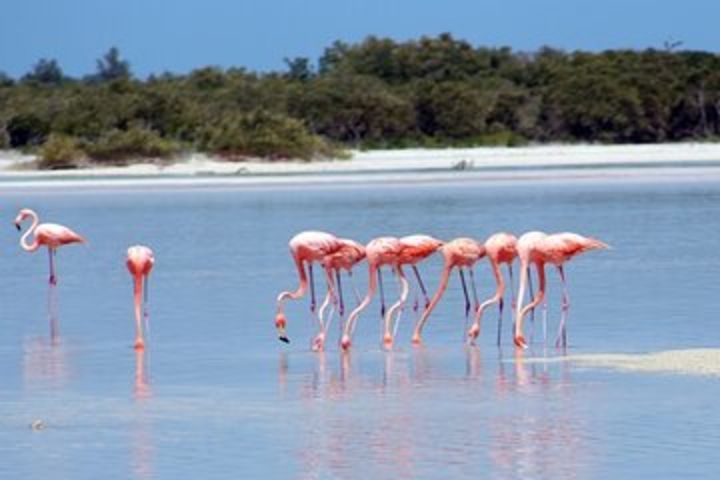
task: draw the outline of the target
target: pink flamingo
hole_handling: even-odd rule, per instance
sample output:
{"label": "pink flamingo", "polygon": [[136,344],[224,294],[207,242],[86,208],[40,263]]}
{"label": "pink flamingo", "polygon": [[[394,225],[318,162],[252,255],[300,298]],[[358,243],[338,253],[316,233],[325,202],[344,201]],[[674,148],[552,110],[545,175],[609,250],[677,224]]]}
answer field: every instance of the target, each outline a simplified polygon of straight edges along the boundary
{"label": "pink flamingo", "polygon": [[[47,223],[39,224],[38,216],[32,209],[22,209],[17,216],[14,223],[19,232],[21,229],[21,223],[27,218],[31,218],[32,222],[31,226],[22,236],[20,240],[20,245],[22,249],[29,252],[33,252],[44,246],[48,247],[50,271],[49,282],[51,287],[57,285],[57,279],[54,261],[57,249],[61,246],[74,243],[87,243],[84,238],[67,227],[57,224]],[[28,237],[34,233],[34,242],[28,243]]]}
{"label": "pink flamingo", "polygon": [[476,262],[485,256],[486,250],[484,246],[473,239],[467,238],[457,238],[441,246],[439,249],[444,258],[444,267],[438,288],[429,304],[416,324],[412,339],[413,344],[420,344],[422,341],[421,336],[423,328],[433,310],[440,300],[448,285],[450,275],[453,269],[457,266],[461,281],[465,298],[465,311],[466,319],[470,309],[470,302],[463,272],[463,267],[468,268],[473,285],[473,292],[477,301],[473,271],[472,269]]}
{"label": "pink flamingo", "polygon": [[346,270],[351,277],[352,273],[352,268],[365,258],[365,247],[354,240],[340,238],[338,241],[342,246],[334,252],[327,255],[320,261],[325,271],[328,288],[325,298],[319,309],[319,316],[321,327],[321,332],[313,339],[312,349],[315,351],[321,351],[324,347],[324,343],[331,319],[330,315],[327,320],[323,320],[324,312],[330,303],[337,305],[339,315],[342,319],[344,315],[344,304],[342,292],[341,275],[341,270]]}
{"label": "pink flamingo", "polygon": [[484,302],[476,309],[474,321],[468,332],[468,339],[472,344],[479,335],[482,315],[484,310],[495,303],[498,303],[499,310],[497,340],[497,344],[500,345],[501,337],[503,308],[504,304],[505,281],[500,267],[503,263],[507,265],[512,289],[512,264],[517,256],[517,238],[511,234],[502,232],[493,235],[488,238],[484,244],[485,250],[489,261],[493,270],[497,286],[495,294]]}
{"label": "pink flamingo", "polygon": [[402,245],[397,237],[380,237],[372,240],[366,245],[365,250],[369,272],[369,287],[366,295],[359,305],[350,313],[343,329],[343,334],[341,338],[341,347],[346,350],[350,348],[351,344],[351,335],[354,328],[354,324],[360,314],[370,303],[377,287],[377,279],[379,276],[380,267],[384,265],[394,265],[402,248]]}
{"label": "pink flamingo", "polygon": [[137,245],[130,247],[127,251],[127,256],[126,265],[134,280],[134,306],[136,322],[136,338],[134,346],[135,350],[140,350],[144,349],[144,344],[142,322],[142,318],[147,319],[147,313],[142,306],[146,306],[148,294],[148,279],[155,262],[153,252],[149,247]]}
{"label": "pink flamingo", "polygon": [[416,266],[419,262],[425,259],[437,251],[444,243],[444,242],[428,235],[417,234],[400,238],[401,248],[394,266],[401,289],[401,294],[399,298],[388,310],[385,316],[384,323],[383,345],[388,349],[392,348],[394,340],[393,330],[396,330],[397,324],[399,317],[395,321],[395,329],[393,329],[393,319],[395,312],[399,312],[404,306],[407,300],[409,289],[409,285],[402,269],[402,265],[410,265],[416,274],[419,285],[423,293],[426,297],[426,310],[428,307],[427,294]]}
{"label": "pink flamingo", "polygon": [[398,275],[401,286],[401,297],[385,314],[385,332],[383,336],[383,340],[387,347],[392,345],[392,335],[390,331],[391,320],[396,310],[403,306],[407,298],[408,290],[408,284],[401,267],[404,263],[413,265],[435,252],[442,242],[426,235],[414,235],[399,239],[395,237],[379,237],[368,243],[366,247],[366,253],[369,269],[369,285],[367,294],[360,304],[351,312],[345,324],[341,341],[342,348],[346,350],[350,348],[352,331],[359,315],[370,303],[377,287],[377,278],[380,278],[380,268],[384,265],[391,265]]}
{"label": "pink flamingo", "polygon": [[[547,262],[556,266],[563,286],[562,309],[561,321],[556,342],[556,347],[565,347],[567,343],[566,322],[570,303],[564,269],[564,263],[582,253],[598,249],[608,249],[608,245],[596,239],[567,232],[550,235],[546,235],[541,232],[531,232],[522,236],[518,241],[518,251],[521,261],[521,277],[517,308],[514,343],[518,346],[527,349],[527,343],[522,335],[522,325],[523,319],[527,312],[544,300],[546,285],[544,267]],[[538,275],[540,284],[534,299],[527,305],[521,308],[525,285],[527,281],[528,267],[531,262],[535,265]]]}
{"label": "pink flamingo", "polygon": [[[318,231],[305,231],[294,236],[289,242],[290,252],[298,272],[300,284],[295,292],[285,291],[280,293],[277,298],[277,310],[275,321],[279,340],[289,344],[289,339],[286,334],[287,321],[284,312],[284,303],[286,299],[299,299],[305,295],[308,285],[308,274],[310,278],[311,301],[310,308],[311,312],[315,314],[316,301],[312,266],[313,262],[321,262],[327,256],[339,250],[343,246],[338,238],[331,234]],[[318,317],[320,324],[320,333],[324,332],[322,322]],[[308,273],[304,270],[307,263]]]}

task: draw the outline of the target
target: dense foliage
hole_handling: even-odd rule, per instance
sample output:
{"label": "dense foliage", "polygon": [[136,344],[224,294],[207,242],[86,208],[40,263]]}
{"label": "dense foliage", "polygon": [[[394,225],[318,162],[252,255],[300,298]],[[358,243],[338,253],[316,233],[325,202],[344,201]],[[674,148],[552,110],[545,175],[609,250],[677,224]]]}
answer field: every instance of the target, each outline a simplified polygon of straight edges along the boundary
{"label": "dense foliage", "polygon": [[286,59],[287,70],[260,74],[240,69],[201,68],[186,75],[165,74],[142,80],[134,78],[129,65],[114,47],[97,62],[97,72],[80,79],[67,78],[56,60],[41,58],[32,70],[17,81],[0,72],[0,148],[42,148],[49,167],[57,157],[60,167],[81,157],[101,162],[119,162],[135,157],[168,157],[183,149],[205,151],[235,159],[250,156],[309,159],[332,153],[333,146],[376,147],[517,144],[528,142],[653,142],[720,138],[720,54],[668,49],[639,51],[567,52],[546,48],[532,54],[515,52],[508,48],[480,48],[446,34],[404,42],[370,37],[357,45],[338,42],[327,48],[315,67],[308,58]]}

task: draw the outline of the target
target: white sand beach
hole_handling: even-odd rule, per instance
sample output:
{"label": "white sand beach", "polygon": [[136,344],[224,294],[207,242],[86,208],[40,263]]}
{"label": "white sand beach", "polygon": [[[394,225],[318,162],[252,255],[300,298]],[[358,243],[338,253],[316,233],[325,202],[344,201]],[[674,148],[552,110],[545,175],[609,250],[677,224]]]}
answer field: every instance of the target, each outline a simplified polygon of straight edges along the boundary
{"label": "white sand beach", "polygon": [[672,350],[637,354],[618,354],[608,353],[568,355],[561,357],[523,359],[523,363],[544,363],[562,361],[571,362],[578,366],[592,368],[604,368],[630,372],[663,373],[711,376],[716,377],[720,376],[720,349],[712,348],[699,348],[693,349]]}
{"label": "white sand beach", "polygon": [[296,161],[270,162],[255,160],[243,162],[228,162],[201,154],[191,154],[171,164],[150,161],[123,167],[99,167],[71,170],[39,171],[29,168],[35,157],[0,150],[0,188],[65,187],[88,185],[129,187],[147,185],[169,186],[256,185],[340,184],[357,183],[431,182],[552,180],[643,179],[651,180],[720,177],[720,143],[683,143],[677,144],[608,146],[604,145],[560,145],[517,147],[490,147],[463,149],[420,149],[351,151],[351,158],[308,162]]}

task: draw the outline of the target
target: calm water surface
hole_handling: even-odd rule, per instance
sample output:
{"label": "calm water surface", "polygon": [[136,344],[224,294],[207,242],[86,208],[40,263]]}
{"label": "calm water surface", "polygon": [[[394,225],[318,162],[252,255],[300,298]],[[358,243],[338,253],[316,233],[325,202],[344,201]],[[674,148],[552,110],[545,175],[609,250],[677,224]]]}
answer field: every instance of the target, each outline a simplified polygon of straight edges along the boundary
{"label": "calm water surface", "polygon": [[[376,235],[424,232],[446,239],[467,235],[483,238],[496,231],[570,230],[597,236],[614,246],[610,252],[592,252],[568,266],[572,307],[569,327],[570,353],[637,352],[719,345],[720,183],[554,184],[548,182],[513,186],[473,184],[436,186],[164,191],[160,192],[14,193],[1,195],[0,237],[0,478],[52,479],[119,478],[494,478],[498,479],[719,478],[720,383],[714,378],[616,372],[578,367],[566,362],[532,363],[530,357],[559,355],[537,344],[521,357],[508,345],[494,346],[496,312],[489,313],[477,349],[462,346],[463,304],[456,277],[427,327],[425,349],[412,349],[409,344],[412,310],[405,311],[395,353],[380,352],[378,302],[361,317],[350,356],[337,352],[335,328],[326,354],[308,352],[313,327],[306,300],[288,306],[290,346],[277,342],[272,324],[276,292],[296,286],[295,272],[287,251],[287,239],[302,229],[324,229],[365,242]],[[68,247],[59,252],[58,339],[52,345],[48,317],[47,254],[20,252],[11,219],[22,205],[37,209],[45,220],[68,224],[89,239],[89,245]],[[147,354],[134,353],[130,278],[123,263],[126,247],[145,241],[155,249],[157,261],[150,285],[151,332]],[[559,312],[559,284],[550,271],[550,324],[553,335]],[[436,287],[442,260],[435,257],[422,266],[428,285]],[[489,269],[484,263],[477,273],[483,297],[494,289]],[[365,265],[355,275],[360,291],[365,292]],[[48,427],[35,433],[27,425],[40,418]]]}

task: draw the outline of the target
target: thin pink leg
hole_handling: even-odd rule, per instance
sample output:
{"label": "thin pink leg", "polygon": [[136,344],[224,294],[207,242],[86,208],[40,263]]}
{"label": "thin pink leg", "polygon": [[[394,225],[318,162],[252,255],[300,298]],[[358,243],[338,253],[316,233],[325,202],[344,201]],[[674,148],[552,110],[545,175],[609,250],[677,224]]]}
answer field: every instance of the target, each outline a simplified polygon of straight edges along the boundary
{"label": "thin pink leg", "polygon": [[567,347],[567,338],[566,323],[569,311],[570,301],[563,266],[558,266],[558,269],[563,287],[562,307],[561,320],[558,335],[556,342],[556,347]]}

